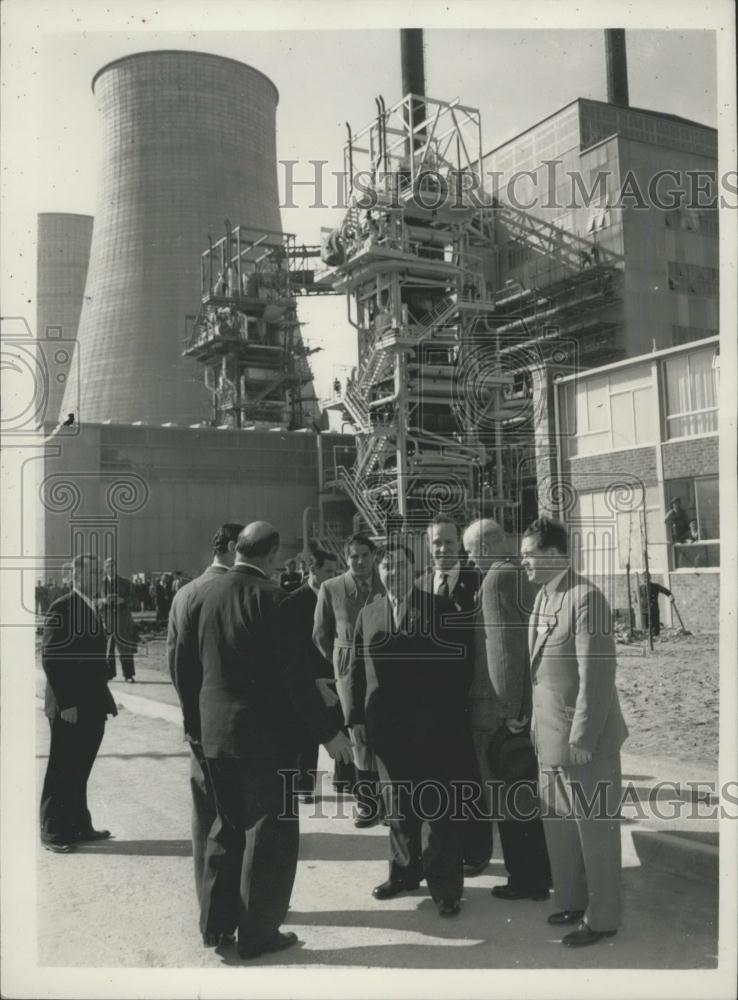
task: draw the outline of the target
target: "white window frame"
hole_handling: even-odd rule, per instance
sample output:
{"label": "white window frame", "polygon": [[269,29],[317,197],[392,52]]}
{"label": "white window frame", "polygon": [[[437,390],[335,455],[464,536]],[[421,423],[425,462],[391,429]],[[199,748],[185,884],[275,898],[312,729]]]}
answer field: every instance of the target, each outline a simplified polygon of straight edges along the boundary
{"label": "white window frame", "polygon": [[[707,407],[671,414],[666,411],[669,405],[668,391],[667,365],[672,361],[683,356],[677,355],[673,358],[667,358],[662,361],[662,367],[660,375],[663,387],[662,398],[664,441],[668,442],[693,439],[697,437],[716,436],[718,432],[717,421],[717,416],[719,412],[719,382],[717,376],[713,376],[715,381],[714,387],[716,403],[711,407]],[[716,413],[716,426],[714,430],[702,431],[695,434],[682,434],[678,436],[671,436],[669,432],[669,422],[696,416],[707,413]],[[712,361],[711,368],[713,372],[719,371],[719,354],[716,348],[703,348],[685,353],[688,372],[688,384],[691,403],[692,389],[692,375],[691,358],[700,354],[706,354],[708,350],[712,350]]]}

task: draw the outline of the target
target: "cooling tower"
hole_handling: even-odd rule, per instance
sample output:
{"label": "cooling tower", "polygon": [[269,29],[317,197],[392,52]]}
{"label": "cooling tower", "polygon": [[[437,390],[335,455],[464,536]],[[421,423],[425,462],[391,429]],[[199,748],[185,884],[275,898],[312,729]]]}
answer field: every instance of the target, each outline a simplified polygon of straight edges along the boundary
{"label": "cooling tower", "polygon": [[44,418],[47,423],[57,423],[70,368],[73,361],[88,269],[93,223],[92,216],[60,213],[41,213],[38,217],[37,281],[37,336],[48,379],[48,395]]}
{"label": "cooling tower", "polygon": [[210,416],[211,406],[197,363],[181,357],[187,315],[197,311],[200,289],[200,256],[210,234],[217,239],[228,216],[232,223],[281,231],[277,181],[275,119],[279,92],[261,72],[237,61],[207,54],[182,51],[155,51],[120,58],[99,70],[92,83],[102,130],[96,213],[84,307],[79,326],[80,382],[70,377],[64,407],[78,412],[81,422],[152,423],[174,422],[182,426]]}

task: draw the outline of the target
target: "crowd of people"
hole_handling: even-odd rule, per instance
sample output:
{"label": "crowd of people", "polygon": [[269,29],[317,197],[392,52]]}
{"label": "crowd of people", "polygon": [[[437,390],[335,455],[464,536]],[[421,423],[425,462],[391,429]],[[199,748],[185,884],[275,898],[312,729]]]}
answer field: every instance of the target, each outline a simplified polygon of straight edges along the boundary
{"label": "crowd of people", "polygon": [[[338,572],[338,555],[314,546],[303,568],[290,560],[280,574],[278,529],[264,521],[224,524],[214,533],[212,564],[172,595],[166,651],[189,745],[193,855],[200,930],[205,947],[236,947],[242,959],[277,952],[294,944],[297,936],[283,930],[296,872],[299,846],[298,801],[314,801],[319,746],[334,759],[334,787],[354,796],[356,827],[388,826],[388,873],[370,892],[380,902],[417,889],[424,880],[442,918],[460,913],[464,882],[488,868],[497,826],[508,881],[491,889],[496,899],[547,901],[553,888],[555,908],[547,922],[566,930],[561,942],[568,947],[586,946],[617,933],[621,916],[619,804],[621,746],[627,735],[615,686],[615,649],[610,609],[601,591],[571,568],[566,526],[542,516],[523,533],[519,555],[497,522],[484,518],[461,528],[449,516],[437,515],[426,528],[430,567],[416,571],[416,548],[395,534],[379,549],[368,534],[354,534],[345,545],[346,572]],[[44,632],[43,653],[52,746],[41,801],[42,842],[52,850],[69,854],[78,842],[111,836],[94,828],[86,802],[86,782],[114,703],[108,689],[111,639],[125,647],[120,617],[127,598],[113,564],[100,583],[97,559],[82,554],[73,561],[72,589],[53,604]]]}

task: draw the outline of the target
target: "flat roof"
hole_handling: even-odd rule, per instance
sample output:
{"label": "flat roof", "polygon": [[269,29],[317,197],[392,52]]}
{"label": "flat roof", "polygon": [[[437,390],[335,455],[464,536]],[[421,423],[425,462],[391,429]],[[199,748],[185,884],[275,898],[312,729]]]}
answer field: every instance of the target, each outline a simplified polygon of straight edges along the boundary
{"label": "flat roof", "polygon": [[630,105],[624,106],[605,101],[599,101],[595,99],[579,97],[564,105],[504,142],[499,144],[483,154],[483,158],[489,156],[537,128],[544,123],[572,106],[585,102],[611,107],[617,110],[631,111],[686,125],[703,129],[717,134],[717,129],[710,126],[669,113],[636,107]]}
{"label": "flat roof", "polygon": [[607,372],[641,364],[651,361],[660,359],[666,356],[696,349],[712,345],[719,345],[720,338],[719,334],[707,338],[651,352],[632,358],[625,359],[615,362],[568,375],[554,378],[556,384],[574,381],[588,377],[597,377]]}
{"label": "flat roof", "polygon": [[241,68],[245,68],[262,77],[274,90],[277,104],[279,103],[279,93],[278,89],[271,79],[264,73],[254,67],[239,60],[211,53],[194,50],[163,49],[165,50],[145,50],[120,57],[102,66],[94,75],[91,82],[91,88],[94,94],[95,84],[99,76],[111,68],[127,61],[144,57],[174,54],[201,57],[218,61],[222,63],[229,62]]}

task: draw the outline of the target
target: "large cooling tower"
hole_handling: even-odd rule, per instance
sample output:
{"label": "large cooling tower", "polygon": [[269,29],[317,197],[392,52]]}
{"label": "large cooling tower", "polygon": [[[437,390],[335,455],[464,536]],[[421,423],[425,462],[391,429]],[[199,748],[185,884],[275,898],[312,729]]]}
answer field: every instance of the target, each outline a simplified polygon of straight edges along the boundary
{"label": "large cooling tower", "polygon": [[80,383],[70,377],[64,408],[77,411],[82,422],[174,422],[184,426],[211,415],[210,397],[201,384],[197,363],[181,358],[187,315],[197,311],[200,289],[200,257],[210,233],[216,240],[224,231],[224,220],[274,230],[281,230],[277,179],[275,122],[278,92],[269,79],[257,70],[231,59],[185,51],[158,51],[131,55],[104,66],[92,80],[102,131],[97,203],[85,300],[79,327]]}
{"label": "large cooling tower", "polygon": [[38,217],[37,274],[37,335],[48,378],[48,398],[44,418],[47,423],[56,423],[74,355],[88,269],[93,223],[92,216],[61,213],[41,213]]}

